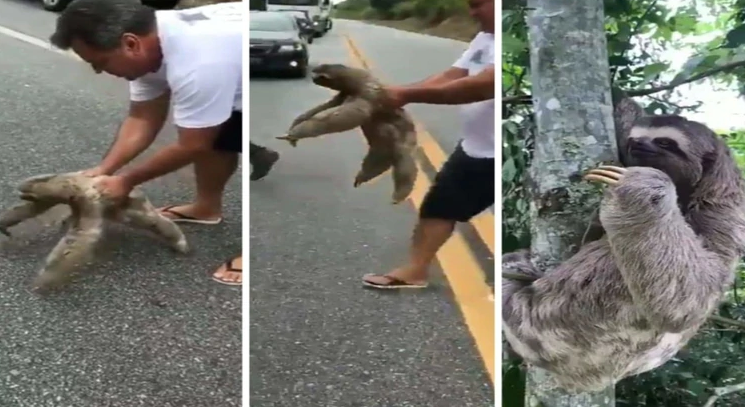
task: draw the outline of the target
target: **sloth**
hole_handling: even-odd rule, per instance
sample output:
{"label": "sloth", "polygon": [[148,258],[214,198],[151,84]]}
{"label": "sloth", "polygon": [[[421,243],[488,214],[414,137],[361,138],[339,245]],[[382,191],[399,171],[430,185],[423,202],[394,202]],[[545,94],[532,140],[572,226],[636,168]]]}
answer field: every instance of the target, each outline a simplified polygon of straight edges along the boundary
{"label": "sloth", "polygon": [[595,392],[624,378],[657,368],[673,357],[696,333],[714,311],[734,279],[734,271],[745,245],[745,193],[742,176],[726,144],[703,124],[674,115],[644,117],[642,109],[628,98],[615,106],[617,137],[622,166],[601,166],[588,172],[585,180],[608,185],[598,210],[603,232],[596,240],[582,246],[577,253],[550,271],[540,270],[531,262],[530,253],[525,250],[502,255],[503,272],[526,277],[519,279],[502,277],[503,332],[512,349],[527,362],[551,372],[559,385],[569,392]]}
{"label": "sloth", "polygon": [[101,239],[105,220],[109,219],[152,232],[165,240],[171,248],[181,253],[188,253],[189,246],[183,233],[175,223],[159,214],[140,189],[136,188],[131,192],[125,204],[116,204],[101,194],[95,186],[97,178],[88,177],[78,172],[69,173],[41,175],[28,178],[22,181],[18,187],[22,202],[0,213],[0,231],[9,236],[8,228],[35,217],[60,204],[70,206],[71,216],[62,223],[68,226],[67,234],[62,238],[47,257],[44,265],[32,284],[35,291],[43,292],[59,287],[70,279],[76,270],[92,261],[97,244]]}
{"label": "sloth", "polygon": [[277,139],[286,140],[294,147],[300,139],[319,137],[326,134],[343,132],[360,127],[369,147],[368,151],[354,180],[354,188],[373,179],[391,168],[394,187],[392,198],[394,204],[404,201],[412,192],[418,171],[414,155],[417,145],[416,130],[412,118],[405,110],[387,107],[382,83],[364,69],[350,67],[340,64],[322,64],[312,69],[312,79],[315,84],[338,92],[332,99],[313,108],[297,117],[292,123],[286,136],[277,137]]}

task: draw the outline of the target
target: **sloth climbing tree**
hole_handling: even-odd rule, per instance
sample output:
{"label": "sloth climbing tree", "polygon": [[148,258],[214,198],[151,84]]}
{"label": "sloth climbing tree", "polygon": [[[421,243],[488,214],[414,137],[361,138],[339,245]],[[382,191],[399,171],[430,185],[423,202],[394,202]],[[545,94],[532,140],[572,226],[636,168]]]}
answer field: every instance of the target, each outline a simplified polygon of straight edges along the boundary
{"label": "sloth climbing tree", "polygon": [[[668,2],[650,0],[597,2],[560,0],[531,0],[527,2],[503,2],[503,33],[503,253],[531,247],[534,259],[544,265],[555,264],[575,252],[582,239],[590,212],[596,208],[601,195],[592,193],[592,185],[578,180],[581,170],[587,170],[601,161],[613,161],[616,155],[613,133],[611,94],[621,89],[644,105],[647,113],[672,113],[685,115],[701,105],[676,103],[680,86],[708,78],[712,87],[734,88],[733,84],[745,84],[745,4],[744,0],[683,2],[674,10]],[[527,373],[513,360],[506,360],[503,366],[503,405],[514,407],[524,406],[680,406],[745,406],[745,394],[733,394],[717,399],[718,395],[742,389],[734,384],[745,381],[745,346],[739,344],[745,336],[744,324],[735,320],[745,317],[744,307],[736,307],[738,291],[732,291],[735,306],[725,305],[720,313],[678,358],[655,370],[624,380],[600,393],[571,398],[555,389],[540,370],[532,368]],[[715,29],[724,30],[724,34],[695,46],[690,59],[676,72],[661,58],[663,51],[677,48],[689,37]],[[738,140],[724,134],[731,146],[737,147]],[[590,136],[597,142],[588,148]],[[732,123],[720,123],[723,129]],[[552,215],[564,212],[560,219]]]}

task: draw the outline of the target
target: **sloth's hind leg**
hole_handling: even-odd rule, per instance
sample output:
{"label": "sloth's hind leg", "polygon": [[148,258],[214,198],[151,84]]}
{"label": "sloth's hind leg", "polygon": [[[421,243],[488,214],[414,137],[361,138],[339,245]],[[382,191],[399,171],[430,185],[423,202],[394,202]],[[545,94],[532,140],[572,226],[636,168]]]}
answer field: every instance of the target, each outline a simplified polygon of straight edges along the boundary
{"label": "sloth's hind leg", "polygon": [[24,201],[0,213],[0,232],[10,237],[10,234],[7,229],[28,219],[33,218],[47,211],[57,204],[43,201]]}
{"label": "sloth's hind leg", "polygon": [[394,191],[392,195],[392,200],[394,204],[400,203],[410,195],[414,186],[418,172],[418,168],[412,152],[409,148],[403,148],[399,146],[395,147],[392,175],[394,186]]}
{"label": "sloth's hind leg", "polygon": [[136,196],[130,199],[130,204],[124,214],[128,224],[141,229],[147,230],[165,239],[172,248],[181,253],[187,253],[189,250],[189,246],[185,236],[179,227],[171,220],[159,214],[150,202],[143,196]]}
{"label": "sloth's hind leg", "polygon": [[291,128],[286,136],[278,137],[276,139],[286,140],[294,146],[298,140],[308,138],[313,138],[328,134],[348,131],[360,126],[371,117],[373,110],[372,104],[364,99],[359,98],[343,104],[342,105],[325,110],[302,122]]}
{"label": "sloth's hind leg", "polygon": [[373,179],[383,173],[391,167],[393,163],[393,159],[390,154],[374,147],[370,146],[367,154],[362,161],[361,167],[354,181],[354,187],[358,187],[360,185]]}

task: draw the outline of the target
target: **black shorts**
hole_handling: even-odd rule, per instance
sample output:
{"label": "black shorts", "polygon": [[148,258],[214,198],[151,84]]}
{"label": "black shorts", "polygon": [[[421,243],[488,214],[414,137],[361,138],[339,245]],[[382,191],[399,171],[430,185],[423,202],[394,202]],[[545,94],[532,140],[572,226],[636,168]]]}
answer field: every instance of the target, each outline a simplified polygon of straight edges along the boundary
{"label": "black shorts", "polygon": [[476,215],[487,209],[494,204],[495,180],[494,158],[476,158],[468,156],[462,149],[459,144],[440,170],[436,176],[433,184],[425,196],[420,209],[419,217],[423,219],[429,218],[451,220],[459,222],[466,222]]}
{"label": "black shorts", "polygon": [[213,144],[213,148],[216,150],[239,153],[242,152],[242,111],[233,111],[228,120],[221,125],[221,129]]}

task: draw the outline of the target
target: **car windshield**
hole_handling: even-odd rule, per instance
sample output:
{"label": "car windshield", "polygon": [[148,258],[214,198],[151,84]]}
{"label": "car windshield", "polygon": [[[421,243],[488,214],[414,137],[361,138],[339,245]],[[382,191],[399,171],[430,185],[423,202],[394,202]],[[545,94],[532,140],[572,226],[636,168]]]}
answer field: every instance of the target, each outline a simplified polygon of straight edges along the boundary
{"label": "car windshield", "polygon": [[266,15],[254,14],[250,16],[250,31],[273,31],[277,32],[286,31],[293,31],[293,26],[291,21],[284,16],[274,15]]}

